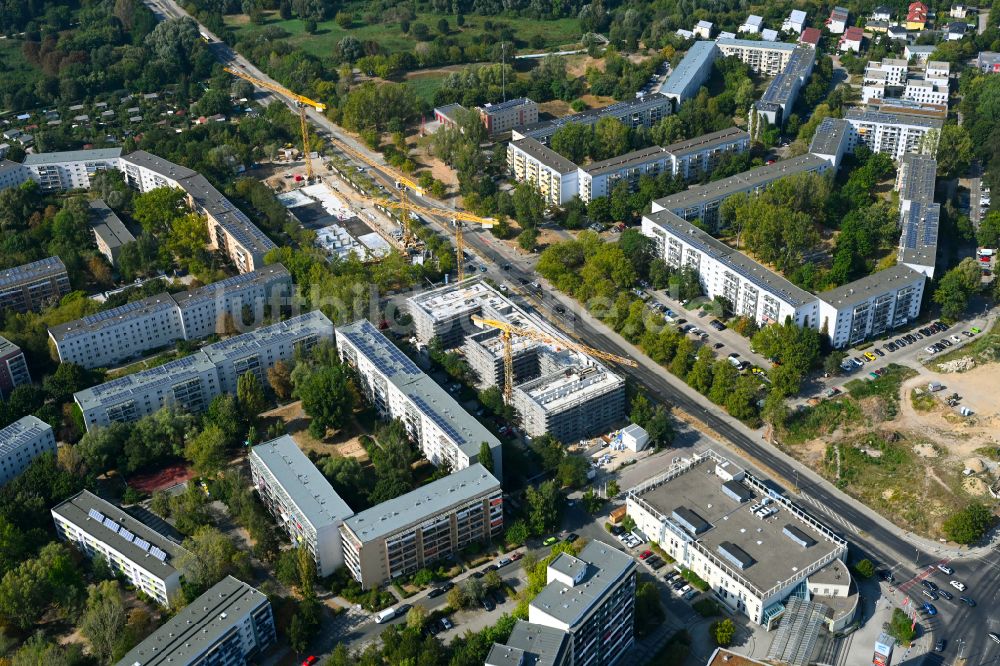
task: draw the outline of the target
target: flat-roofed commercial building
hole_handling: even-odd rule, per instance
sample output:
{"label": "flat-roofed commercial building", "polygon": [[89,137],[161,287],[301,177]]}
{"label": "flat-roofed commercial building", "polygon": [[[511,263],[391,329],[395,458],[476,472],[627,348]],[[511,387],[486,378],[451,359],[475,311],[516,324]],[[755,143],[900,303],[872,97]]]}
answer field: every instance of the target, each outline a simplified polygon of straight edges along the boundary
{"label": "flat-roofed commercial building", "polygon": [[75,393],[73,398],[81,410],[88,430],[115,422],[133,422],[170,404],[193,414],[203,411],[214,397],[224,392],[235,393],[237,377],[247,372],[254,372],[263,383],[267,370],[280,360],[291,361],[297,348],[308,348],[323,340],[332,340],[334,326],[321,312],[314,311],[248,333],[206,346],[193,354],[144,371],[121,377]]}
{"label": "flat-roofed commercial building", "polygon": [[28,171],[31,178],[37,182],[43,191],[58,191],[74,189],[90,189],[91,177],[98,172],[119,168],[122,148],[115,148],[39,153],[26,156],[23,165]]}
{"label": "flat-roofed commercial building", "polygon": [[805,85],[811,75],[815,60],[815,50],[807,47],[796,47],[791,52],[784,67],[779,71],[755,105],[758,116],[765,117],[772,125],[783,126],[787,121],[801,88]]}
{"label": "flat-roofed commercial building", "polygon": [[852,129],[849,139],[849,152],[853,152],[855,146],[862,143],[874,152],[890,154],[897,161],[907,154],[935,154],[937,149],[937,139],[943,124],[943,119],[910,113],[850,109],[844,116]]}
{"label": "flat-roofed commercial building", "polygon": [[0,486],[4,485],[22,473],[34,459],[46,452],[55,453],[57,448],[53,431],[50,425],[32,415],[28,415],[0,429]]}
{"label": "flat-roofed commercial building", "polygon": [[644,216],[642,220],[642,233],[654,239],[657,255],[673,268],[690,266],[697,272],[704,292],[710,298],[721,296],[729,300],[735,313],[749,317],[761,324],[780,323],[789,317],[800,326],[816,328],[819,314],[815,296],[796,286],[784,278],[759,264],[669,211],[658,211]]}
{"label": "flat-roofed commercial building", "polygon": [[315,466],[300,449],[292,436],[285,435],[252,448],[249,457],[252,481],[266,507],[287,533],[295,546],[305,546],[313,556],[319,575],[324,577],[330,575],[344,563],[339,526],[354,513]]}
{"label": "flat-roofed commercial building", "polygon": [[538,106],[533,100],[526,98],[517,98],[496,104],[489,103],[477,108],[487,130],[491,134],[497,134],[534,124],[538,122]]}
{"label": "flat-roofed commercial building", "polygon": [[720,39],[716,41],[716,46],[724,57],[736,57],[742,62],[748,65],[753,72],[766,76],[774,76],[784,69],[792,57],[793,52],[797,48],[795,44],[741,39]]}
{"label": "flat-roofed commercial building", "polygon": [[660,89],[660,93],[672,101],[674,112],[678,109],[683,102],[696,96],[703,83],[710,77],[713,65],[720,52],[714,41],[696,41],[691,47]]}
{"label": "flat-roofed commercial building", "polygon": [[618,662],[634,642],[635,597],[637,564],[633,557],[599,540],[594,540],[586,544],[577,557],[564,553],[559,554],[547,567],[547,586],[530,602],[528,619],[530,623],[562,631],[568,634],[571,654],[567,663],[577,665],[609,666]]}
{"label": "flat-roofed commercial building", "polygon": [[452,470],[462,470],[478,463],[481,444],[486,442],[492,454],[492,468],[498,478],[502,478],[502,457],[500,441],[481,422],[464,410],[450,394],[420,369],[366,319],[336,328],[337,347],[342,359],[357,371],[360,389],[382,417],[400,420],[426,457],[435,465],[447,464]]}
{"label": "flat-roofed commercial building", "polygon": [[524,620],[518,620],[505,644],[494,643],[485,662],[485,666],[571,666],[572,662],[571,646],[568,633],[559,629],[531,623]]}
{"label": "flat-roofed commercial building", "polygon": [[562,206],[578,194],[578,167],[571,161],[533,138],[523,138],[509,142],[507,150],[508,169],[518,182],[528,182],[538,189],[548,204]]}
{"label": "flat-roofed commercial building", "polygon": [[118,662],[117,666],[232,666],[243,664],[260,655],[276,642],[275,624],[270,603],[265,594],[231,576],[227,576],[185,607],[130,651]]}
{"label": "flat-roofed commercial building", "polygon": [[560,368],[548,374],[515,386],[513,392],[513,404],[521,418],[525,432],[533,438],[549,433],[562,442],[573,442],[585,437],[610,430],[625,412],[625,381],[599,363],[578,355],[580,361]]}
{"label": "flat-roofed commercial building", "polygon": [[112,569],[126,578],[136,587],[163,606],[167,606],[180,590],[180,573],[176,567],[176,560],[187,552],[180,544],[129,515],[122,509],[88,491],[84,490],[52,508],[51,512],[59,539],[75,544],[89,559],[102,554]]}
{"label": "flat-roofed commercial building", "polygon": [[831,565],[846,574],[847,542],[782,495],[773,492],[759,479],[709,450],[672,466],[669,470],[627,491],[627,512],[640,530],[680,564],[709,583],[717,599],[769,630],[785,612],[784,601],[801,588],[828,602],[834,613],[829,623],[839,629],[848,624],[857,607],[857,593],[851,594],[849,573],[840,586],[812,584],[814,578],[823,578]]}
{"label": "flat-roofed commercial building", "polygon": [[602,108],[591,109],[575,114],[549,121],[544,121],[521,128],[517,128],[512,131],[512,140],[516,141],[525,138],[532,138],[546,145],[552,135],[560,128],[570,123],[589,125],[596,124],[602,117],[614,118],[628,127],[634,129],[641,126],[649,128],[663,118],[671,114],[672,108],[671,100],[660,92],[616,103]]}
{"label": "flat-roofed commercial building", "polygon": [[899,264],[819,294],[820,330],[826,330],[834,347],[839,348],[856,344],[870,337],[878,336],[892,329],[909,324],[919,316],[926,279],[925,274],[914,270],[908,266]]}
{"label": "flat-roofed commercial building", "polygon": [[103,200],[96,199],[90,201],[90,205],[92,218],[91,227],[99,252],[105,256],[112,265],[116,265],[121,247],[135,241],[134,237],[128,230],[117,215],[107,206]]}
{"label": "flat-roofed commercial building", "polygon": [[346,519],[340,528],[346,567],[365,589],[371,589],[400,576],[409,574],[457,552],[471,544],[490,540],[501,535],[503,528],[503,498],[499,481],[481,465],[477,463]]}
{"label": "flat-roofed commercial building", "polygon": [[668,210],[688,221],[699,219],[711,229],[718,225],[718,209],[722,202],[731,195],[739,193],[757,193],[776,181],[794,175],[808,173],[823,173],[832,167],[829,161],[815,155],[809,153],[766,165],[757,167],[733,176],[701,185],[697,185],[667,197],[652,202],[652,212]]}
{"label": "flat-roofed commercial building", "polygon": [[[291,293],[291,276],[281,264],[273,264],[256,271],[246,273],[179,294],[162,293],[50,328],[49,335],[62,362],[71,362],[90,368],[114,365],[181,340],[196,340],[216,333],[221,334],[262,322],[268,309],[273,314],[278,313],[283,297]],[[252,322],[244,323],[244,312],[252,313]]]}
{"label": "flat-roofed commercial building", "polygon": [[36,311],[55,302],[70,291],[70,283],[66,267],[60,259],[54,256],[12,268],[0,270],[0,310],[8,309],[20,312]]}
{"label": "flat-roofed commercial building", "polygon": [[31,377],[24,354],[20,347],[0,335],[0,399],[9,398],[12,391],[18,386],[31,383]]}

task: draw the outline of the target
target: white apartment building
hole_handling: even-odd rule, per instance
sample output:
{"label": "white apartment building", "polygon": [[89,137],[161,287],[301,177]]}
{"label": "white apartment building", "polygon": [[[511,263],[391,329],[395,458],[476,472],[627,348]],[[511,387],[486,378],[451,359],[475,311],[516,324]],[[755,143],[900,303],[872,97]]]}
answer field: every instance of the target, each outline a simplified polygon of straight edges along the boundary
{"label": "white apartment building", "polygon": [[809,152],[830,162],[833,167],[837,169],[847,149],[848,141],[848,136],[850,129],[848,123],[842,119],[834,118],[825,118],[815,132],[809,147]]}
{"label": "white apartment building", "polygon": [[949,98],[949,91],[947,86],[942,87],[929,80],[911,80],[907,82],[901,97],[904,100],[911,101],[923,104],[928,104],[947,105]]}
{"label": "white apartment building", "polygon": [[7,309],[19,312],[36,311],[47,305],[52,304],[70,291],[71,287],[66,267],[58,256],[55,256],[14,267],[0,270],[0,310]]}
{"label": "white apartment building", "polygon": [[708,79],[711,74],[713,64],[720,53],[714,41],[699,41],[694,43],[686,53],[681,61],[660,88],[660,94],[670,101],[675,112],[679,108],[681,103],[695,96],[704,82]]}
{"label": "white apartment building", "polygon": [[578,178],[578,167],[572,162],[533,138],[527,137],[509,142],[507,153],[508,168],[518,182],[527,182],[535,186],[541,193],[549,205],[563,205],[579,193]]}
{"label": "white apartment building", "polygon": [[270,603],[265,594],[231,576],[227,576],[170,618],[117,662],[117,666],[232,666],[258,662],[257,658],[276,642],[275,624]]}
{"label": "white apartment building", "polygon": [[0,335],[0,400],[9,398],[12,391],[20,385],[32,383],[30,373],[24,353],[19,347]]}
{"label": "white apartment building", "polygon": [[720,39],[716,41],[716,46],[724,57],[736,57],[751,68],[755,73],[767,76],[774,76],[784,69],[796,48],[796,44],[738,39]]}
{"label": "white apartment building", "polygon": [[89,189],[91,184],[90,177],[101,171],[120,169],[121,148],[87,150],[40,153],[27,155],[23,163],[31,178],[37,182],[43,191],[58,191],[76,189]]}
{"label": "white apartment building", "polygon": [[861,109],[851,109],[844,115],[851,128],[848,143],[848,152],[852,152],[857,144],[863,143],[874,152],[890,154],[897,162],[906,154],[936,154],[937,141],[943,122],[941,118],[883,111],[869,111]]}
{"label": "white apartment building", "polygon": [[672,174],[687,181],[700,179],[710,174],[724,156],[749,150],[751,138],[747,132],[736,127],[731,127],[669,145],[663,149],[670,157],[670,166]]}
{"label": "white apartment building", "polygon": [[789,15],[783,22],[781,29],[784,32],[789,32],[800,35],[804,29],[807,18],[806,12],[799,10],[792,10]]}
{"label": "white apartment building", "polygon": [[929,56],[938,48],[934,45],[929,45],[909,44],[904,47],[904,58],[908,60],[915,60],[917,64],[928,62]]}
{"label": "white apartment building", "polygon": [[818,295],[820,330],[826,330],[833,346],[839,348],[854,345],[870,337],[875,337],[916,320],[919,314],[926,280],[925,275],[905,265],[896,265]]}
{"label": "white apartment building", "polygon": [[252,482],[265,506],[287,533],[293,545],[306,547],[312,555],[321,578],[327,576],[343,565],[344,561],[339,529],[344,520],[354,513],[315,466],[300,449],[292,436],[286,435],[251,448],[249,458]]}
{"label": "white apartment building", "polygon": [[781,71],[772,80],[762,96],[755,104],[756,115],[767,118],[770,124],[783,127],[790,115],[800,89],[805,85],[812,73],[816,57],[814,48],[802,46],[794,48]]}
{"label": "white apartment building", "polygon": [[29,179],[29,172],[22,164],[5,159],[0,159],[0,191],[10,188],[19,186]]}
{"label": "white apartment building", "polygon": [[745,21],[745,22],[738,27],[737,32],[739,33],[758,34],[763,28],[763,17],[758,15],[750,14]]}
{"label": "white apartment building", "polygon": [[485,666],[571,666],[572,662],[571,648],[568,634],[562,630],[531,623],[518,619],[506,643],[494,643],[485,662]]}
{"label": "white apartment building", "polygon": [[538,106],[533,100],[526,98],[518,98],[495,104],[488,103],[477,108],[489,134],[497,134],[534,124],[538,122]]}
{"label": "white apartment building", "polygon": [[503,529],[503,493],[498,480],[481,465],[476,463],[391,500],[382,503],[346,519],[340,527],[345,564],[347,568],[364,589],[371,589],[400,576],[409,574],[454,554],[471,544],[489,541],[500,536]]}
{"label": "white apartment building", "polygon": [[950,63],[945,61],[927,61],[924,73],[924,78],[929,81],[933,81],[947,89],[950,76]]}
{"label": "white apartment building", "polygon": [[770,630],[784,614],[786,601],[792,594],[824,606],[816,609],[832,631],[839,631],[853,620],[860,599],[845,566],[848,543],[785,497],[769,489],[762,481],[709,450],[671,466],[669,470],[627,491],[627,513],[636,523],[639,530],[657,544],[670,556],[710,584],[716,600]]}
{"label": "white apartment building", "polygon": [[[224,332],[230,323],[238,330],[259,325],[264,319],[268,305],[272,313],[277,313],[284,297],[290,295],[292,285],[290,273],[280,264],[273,264],[256,271],[246,273],[179,294],[163,293],[49,328],[49,336],[62,362],[71,362],[89,368],[113,366],[181,340],[193,340]],[[252,321],[244,322],[244,311],[252,313]]]}
{"label": "white apartment building", "polygon": [[569,636],[570,655],[567,663],[574,665],[610,666],[618,662],[634,643],[635,597],[637,564],[632,556],[599,540],[591,540],[576,557],[565,553],[559,554],[547,567],[547,585],[529,604],[529,623],[564,632]]}
{"label": "white apartment building", "polygon": [[0,486],[5,485],[23,472],[35,458],[47,452],[55,453],[57,448],[53,431],[50,425],[32,415],[27,415],[0,430]]}
{"label": "white apartment building", "polygon": [[463,470],[478,463],[481,444],[487,443],[492,454],[492,469],[497,478],[502,478],[502,456],[500,441],[475,418],[463,409],[449,393],[420,369],[366,319],[336,328],[337,347],[342,359],[357,371],[359,388],[383,418],[400,420],[426,457],[435,465],[447,464],[452,471]]}
{"label": "white apartment building", "polygon": [[692,31],[694,35],[703,39],[707,40],[711,39],[714,28],[714,23],[704,20],[699,20],[695,25]]}
{"label": "white apartment building", "polygon": [[132,517],[122,509],[85,490],[52,508],[51,512],[58,537],[74,545],[90,559],[99,554],[103,555],[113,570],[127,578],[130,583],[163,606],[168,606],[180,590],[180,573],[176,567],[176,560],[187,552],[181,545]]}
{"label": "white apartment building", "polygon": [[115,422],[130,422],[151,414],[168,405],[172,405],[192,413],[203,411],[216,396],[224,392],[234,393],[237,376],[253,371],[261,378],[278,360],[291,361],[297,348],[308,348],[323,340],[330,340],[333,336],[333,325],[320,311],[309,313],[207,346],[195,353],[143,371],[121,377],[75,393],[74,400],[81,410],[88,431]]}

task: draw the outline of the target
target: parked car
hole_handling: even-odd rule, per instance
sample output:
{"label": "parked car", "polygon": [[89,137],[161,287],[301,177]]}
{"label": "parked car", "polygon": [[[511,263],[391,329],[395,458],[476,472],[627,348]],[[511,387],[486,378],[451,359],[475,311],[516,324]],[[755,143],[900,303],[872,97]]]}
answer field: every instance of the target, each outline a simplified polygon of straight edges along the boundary
{"label": "parked car", "polygon": [[448,630],[454,627],[453,623],[446,617],[442,617],[439,621],[442,630]]}
{"label": "parked car", "polygon": [[496,563],[498,569],[503,567],[511,563],[512,561],[509,557],[504,557],[499,559]]}
{"label": "parked car", "polygon": [[960,599],[961,602],[964,603],[970,607],[975,607],[976,603],[971,597],[965,596],[961,596]]}
{"label": "parked car", "polygon": [[935,643],[934,650],[937,652],[943,652],[945,648],[946,643],[944,639],[940,639]]}
{"label": "parked car", "polygon": [[945,599],[950,601],[954,599],[953,594],[948,591],[940,588],[937,592],[938,595]]}
{"label": "parked car", "polygon": [[318,659],[315,655],[310,655],[302,662],[302,666],[311,666],[316,663],[317,663]]}
{"label": "parked car", "polygon": [[989,638],[995,642],[995,643],[1000,644],[1000,636],[996,633],[992,632],[988,632],[988,634]]}
{"label": "parked car", "polygon": [[510,557],[511,561],[516,561],[520,560],[523,556],[523,552],[514,552]]}
{"label": "parked car", "polygon": [[963,593],[966,589],[966,585],[956,580],[951,580],[950,585],[959,591]]}
{"label": "parked car", "polygon": [[482,598],[481,603],[482,607],[487,611],[491,611],[495,610],[496,606],[492,599],[485,595]]}
{"label": "parked car", "polygon": [[646,550],[638,556],[640,560],[645,560],[654,554],[651,550]]}
{"label": "parked car", "polygon": [[579,538],[577,534],[575,533],[570,533],[565,537],[564,541],[568,543],[570,543],[574,542]]}
{"label": "parked car", "polygon": [[873,347],[873,351],[877,356],[881,357],[885,357],[885,352],[880,349],[876,347],[874,349]]}
{"label": "parked car", "polygon": [[558,540],[555,536],[551,536],[549,537],[543,541],[542,545],[545,546],[550,546],[555,544]]}
{"label": "parked car", "polygon": [[877,359],[876,355],[871,352],[865,352],[864,355],[865,359],[866,359],[870,362],[876,361]]}
{"label": "parked car", "polygon": [[440,587],[435,587],[430,590],[427,595],[430,598],[434,598],[445,594],[445,590]]}

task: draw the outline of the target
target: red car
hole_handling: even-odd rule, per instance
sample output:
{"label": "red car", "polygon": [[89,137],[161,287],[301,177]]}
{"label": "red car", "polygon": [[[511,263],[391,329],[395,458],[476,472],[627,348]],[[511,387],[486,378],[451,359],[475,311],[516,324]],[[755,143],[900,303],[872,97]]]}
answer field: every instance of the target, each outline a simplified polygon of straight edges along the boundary
{"label": "red car", "polygon": [[316,663],[317,663],[318,659],[316,656],[309,656],[302,662],[302,666],[311,666]]}
{"label": "red car", "polygon": [[644,560],[651,556],[653,551],[649,550],[645,550],[640,556],[640,560]]}
{"label": "red car", "polygon": [[512,553],[510,557],[511,561],[516,561],[522,558],[524,553],[520,552],[514,552],[516,553]]}

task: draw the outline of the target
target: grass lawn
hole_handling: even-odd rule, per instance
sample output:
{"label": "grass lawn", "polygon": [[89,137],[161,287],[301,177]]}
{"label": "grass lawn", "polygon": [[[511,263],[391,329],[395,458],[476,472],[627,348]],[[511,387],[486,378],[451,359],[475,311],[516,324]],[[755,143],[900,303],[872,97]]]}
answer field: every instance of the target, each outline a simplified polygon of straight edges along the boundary
{"label": "grass lawn", "polygon": [[[264,26],[281,28],[289,34],[288,40],[305,51],[318,57],[330,57],[338,42],[346,36],[351,35],[362,41],[370,40],[375,41],[387,52],[410,51],[418,44],[417,40],[402,32],[398,22],[368,25],[358,20],[348,29],[344,29],[333,20],[319,23],[317,33],[310,35],[305,32],[305,22],[299,19],[282,20],[276,12],[265,12],[266,17]],[[423,23],[429,27],[432,36],[436,34],[436,24],[441,17],[448,18],[451,30],[449,35],[461,45],[479,43],[484,32],[483,23],[490,19],[495,24],[503,23],[513,28],[517,41],[518,51],[526,53],[536,52],[535,48],[528,46],[531,39],[539,35],[545,40],[541,50],[551,50],[561,46],[574,45],[581,36],[578,19],[571,18],[548,21],[511,20],[495,17],[467,16],[464,27],[460,28],[456,25],[454,16],[420,13],[410,24]],[[234,30],[239,38],[262,27],[250,24],[245,15],[226,15],[226,25]],[[356,12],[356,17],[360,19],[360,12]]]}
{"label": "grass lawn", "polygon": [[429,103],[432,103],[436,91],[442,87],[447,75],[441,74],[429,74],[427,75],[410,78],[405,81],[406,85],[413,89],[416,94],[422,99]]}
{"label": "grass lawn", "polygon": [[[13,86],[6,83],[10,81],[38,81],[43,77],[40,70],[32,66],[24,57],[21,52],[23,41],[16,39],[0,39],[0,89],[5,89]],[[0,109],[0,111],[10,111],[7,109]]]}

